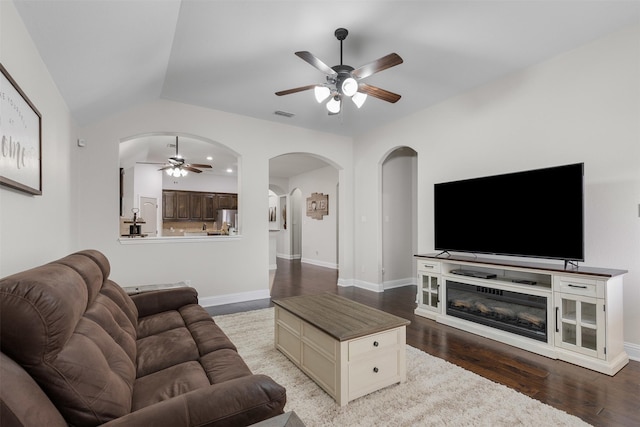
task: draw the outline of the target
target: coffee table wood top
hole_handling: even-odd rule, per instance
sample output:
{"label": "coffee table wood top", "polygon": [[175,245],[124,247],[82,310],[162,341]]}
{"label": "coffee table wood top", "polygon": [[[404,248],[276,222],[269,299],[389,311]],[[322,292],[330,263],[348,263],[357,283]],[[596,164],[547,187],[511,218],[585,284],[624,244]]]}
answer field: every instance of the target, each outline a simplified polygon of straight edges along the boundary
{"label": "coffee table wood top", "polygon": [[273,303],[320,329],[337,340],[344,341],[411,324],[408,320],[330,293],[323,294],[299,296],[276,300]]}

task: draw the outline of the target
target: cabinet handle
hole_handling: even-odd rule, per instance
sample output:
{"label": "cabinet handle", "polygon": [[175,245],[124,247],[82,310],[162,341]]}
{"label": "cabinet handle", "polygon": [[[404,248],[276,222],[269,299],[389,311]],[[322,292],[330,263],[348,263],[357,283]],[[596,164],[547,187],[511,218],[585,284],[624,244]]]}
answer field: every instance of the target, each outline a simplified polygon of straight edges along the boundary
{"label": "cabinet handle", "polygon": [[587,286],[583,285],[580,285],[568,284],[568,287],[583,289],[587,289]]}
{"label": "cabinet handle", "polygon": [[374,373],[378,373],[379,369],[376,367],[374,367],[373,370]]}
{"label": "cabinet handle", "polygon": [[559,332],[558,321],[558,317],[559,307],[556,307],[555,314],[556,331],[557,332]]}
{"label": "cabinet handle", "polygon": [[427,268],[432,269],[435,267],[432,265],[428,265],[424,264],[423,267],[423,268]]}
{"label": "cabinet handle", "polygon": [[373,344],[374,347],[378,347],[379,345],[378,341],[374,341]]}

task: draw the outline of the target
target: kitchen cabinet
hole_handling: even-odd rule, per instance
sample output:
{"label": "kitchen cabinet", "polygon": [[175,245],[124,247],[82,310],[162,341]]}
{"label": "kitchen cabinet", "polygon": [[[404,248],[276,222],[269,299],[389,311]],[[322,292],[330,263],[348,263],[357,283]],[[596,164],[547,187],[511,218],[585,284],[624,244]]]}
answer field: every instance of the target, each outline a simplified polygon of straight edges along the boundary
{"label": "kitchen cabinet", "polygon": [[163,195],[162,204],[163,208],[162,210],[163,216],[163,220],[177,220],[176,201],[176,192],[172,191],[163,191]]}
{"label": "kitchen cabinet", "polygon": [[237,209],[237,194],[229,193],[214,193],[190,191],[163,190],[163,220],[170,221],[215,221],[217,217],[217,213],[218,209]]}
{"label": "kitchen cabinet", "polygon": [[189,220],[191,216],[190,205],[190,196],[189,192],[184,192],[165,190],[163,193],[163,198],[162,205],[163,209],[162,214],[163,220],[173,221],[184,220]]}
{"label": "kitchen cabinet", "polygon": [[237,195],[229,193],[217,193],[217,204],[218,209],[237,209]]}
{"label": "kitchen cabinet", "polygon": [[205,221],[216,221],[216,213],[218,208],[217,205],[217,198],[215,194],[204,194],[202,197],[202,219]]}
{"label": "kitchen cabinet", "polygon": [[202,210],[203,202],[202,204],[203,195],[199,193],[191,193],[189,196],[189,204],[190,202],[189,210],[190,214],[189,219],[194,220],[202,220],[203,214]]}
{"label": "kitchen cabinet", "polygon": [[176,213],[177,211],[176,218],[178,220],[190,220],[190,194],[187,192],[176,192]]}

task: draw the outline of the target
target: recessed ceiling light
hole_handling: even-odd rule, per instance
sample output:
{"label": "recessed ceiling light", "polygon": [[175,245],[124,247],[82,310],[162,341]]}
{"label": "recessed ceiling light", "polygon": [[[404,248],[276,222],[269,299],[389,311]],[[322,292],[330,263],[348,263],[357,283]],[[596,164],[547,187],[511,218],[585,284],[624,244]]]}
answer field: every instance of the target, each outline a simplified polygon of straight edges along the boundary
{"label": "recessed ceiling light", "polygon": [[234,171],[230,168],[228,168],[225,170],[229,173],[232,173]]}
{"label": "recessed ceiling light", "polygon": [[205,158],[209,161],[210,161],[214,158],[212,156],[208,156]]}

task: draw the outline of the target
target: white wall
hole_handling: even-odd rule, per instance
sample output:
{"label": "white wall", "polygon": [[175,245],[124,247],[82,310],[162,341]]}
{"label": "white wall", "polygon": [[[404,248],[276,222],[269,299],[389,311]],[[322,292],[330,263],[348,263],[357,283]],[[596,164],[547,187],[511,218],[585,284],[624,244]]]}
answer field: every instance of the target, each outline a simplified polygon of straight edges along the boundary
{"label": "white wall", "polygon": [[578,162],[585,162],[585,265],[629,270],[624,279],[624,302],[625,342],[640,349],[640,221],[638,210],[640,193],[640,27],[634,26],[477,89],[357,138],[354,150],[355,202],[355,281],[376,282],[380,249],[377,235],[380,222],[378,208],[380,193],[371,183],[378,181],[378,164],[390,149],[399,145],[409,146],[418,152],[418,253],[433,251],[433,184],[438,182]]}
{"label": "white wall", "polygon": [[42,196],[33,196],[0,186],[0,277],[60,258],[76,248],[72,229],[74,220],[80,213],[72,203],[74,177],[72,173],[75,166],[74,157],[76,134],[68,109],[25,28],[12,2],[0,0],[0,61],[42,115]]}
{"label": "white wall", "polygon": [[[336,187],[338,183],[338,171],[332,165],[292,177],[289,180],[290,189],[298,188],[301,192],[302,198],[302,207],[301,230],[302,235],[301,260],[307,263],[332,268],[338,268],[337,261],[337,218]],[[313,193],[321,193],[328,195],[329,213],[320,220],[306,216],[306,200]]]}
{"label": "white wall", "polygon": [[[269,245],[268,226],[268,159],[289,152],[301,150],[324,157],[339,165],[349,165],[352,160],[350,139],[168,101],[158,101],[135,108],[80,130],[81,135],[87,142],[87,147],[82,150],[78,164],[79,199],[84,214],[78,221],[78,232],[81,246],[95,248],[104,252],[111,262],[113,279],[122,285],[150,283],[169,283],[187,279],[195,286],[206,304],[268,296]],[[125,239],[122,243],[116,239],[118,190],[117,174],[119,141],[133,136],[160,131],[186,133],[222,143],[239,155],[238,180],[239,212],[242,229],[242,236],[216,239],[198,239],[186,244],[184,240],[169,239],[160,243],[151,243],[142,239]],[[349,254],[353,254],[350,237],[344,241],[342,265],[340,273],[350,280]],[[353,195],[350,191],[344,191],[345,218],[348,217]],[[352,188],[350,170],[340,175],[347,188]]]}
{"label": "white wall", "polygon": [[[162,174],[162,183],[161,188],[171,190],[183,190],[208,192],[231,193],[238,193],[237,177],[233,176],[214,175],[206,173],[197,174],[191,173],[184,177],[176,178],[170,177],[166,173]],[[155,170],[159,169],[156,165]]]}

